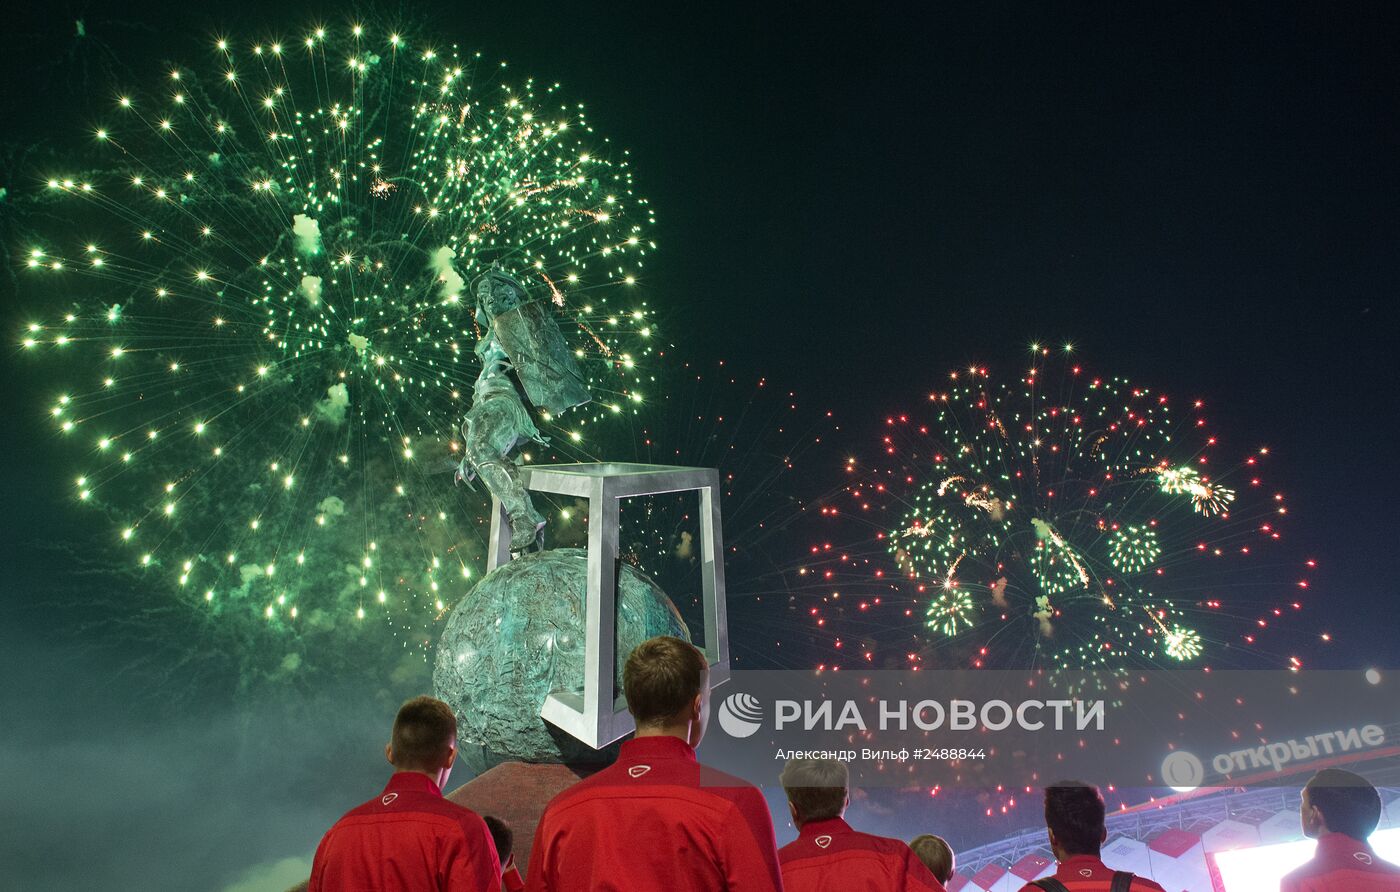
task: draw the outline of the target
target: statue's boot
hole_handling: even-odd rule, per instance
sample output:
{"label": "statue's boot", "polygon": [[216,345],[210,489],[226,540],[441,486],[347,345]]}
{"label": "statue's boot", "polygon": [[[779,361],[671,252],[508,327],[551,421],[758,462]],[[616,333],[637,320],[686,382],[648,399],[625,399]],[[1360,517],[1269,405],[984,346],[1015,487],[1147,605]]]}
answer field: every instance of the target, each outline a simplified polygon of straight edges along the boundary
{"label": "statue's boot", "polygon": [[489,489],[500,501],[511,523],[512,535],[510,551],[519,553],[537,548],[542,542],[542,531],[545,525],[545,518],[536,511],[528,492],[515,474],[513,468],[500,461],[488,461],[476,465],[477,473]]}
{"label": "statue's boot", "polygon": [[524,512],[514,513],[509,512],[512,528],[511,551],[515,553],[531,552],[543,550],[544,529],[546,525],[546,519],[530,506]]}

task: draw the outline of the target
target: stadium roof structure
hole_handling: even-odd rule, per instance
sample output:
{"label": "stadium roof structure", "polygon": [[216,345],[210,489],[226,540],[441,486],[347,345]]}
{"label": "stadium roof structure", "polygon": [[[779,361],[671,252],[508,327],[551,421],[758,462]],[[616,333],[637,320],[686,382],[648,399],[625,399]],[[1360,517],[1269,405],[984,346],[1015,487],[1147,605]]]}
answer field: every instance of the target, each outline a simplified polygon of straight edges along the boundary
{"label": "stadium roof structure", "polygon": [[[1242,828],[1275,826],[1275,836],[1285,825],[1294,828],[1289,839],[1302,836],[1297,824],[1302,776],[1296,785],[1211,790],[1203,795],[1175,795],[1157,798],[1141,805],[1110,811],[1106,822],[1110,845],[1122,838],[1161,845],[1208,840],[1214,835],[1223,839],[1239,839]],[[1003,873],[1028,862],[1030,856],[1053,860],[1043,826],[1024,829],[1000,841],[957,852],[958,875],[968,878],[992,875],[988,868],[999,868]],[[1392,765],[1380,771],[1366,770],[1366,776],[1391,786],[1379,786],[1383,807],[1382,826],[1400,826],[1400,766]]]}

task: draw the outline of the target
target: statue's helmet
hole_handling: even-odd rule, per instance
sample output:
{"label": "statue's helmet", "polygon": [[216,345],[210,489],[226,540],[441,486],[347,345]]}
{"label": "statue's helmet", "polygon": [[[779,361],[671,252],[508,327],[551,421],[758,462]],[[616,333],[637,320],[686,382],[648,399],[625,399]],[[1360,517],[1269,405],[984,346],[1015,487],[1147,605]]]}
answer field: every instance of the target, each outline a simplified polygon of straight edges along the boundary
{"label": "statue's helmet", "polygon": [[492,320],[501,314],[528,302],[530,298],[528,291],[520,281],[500,268],[499,264],[493,264],[491,268],[481,275],[474,284],[478,307]]}

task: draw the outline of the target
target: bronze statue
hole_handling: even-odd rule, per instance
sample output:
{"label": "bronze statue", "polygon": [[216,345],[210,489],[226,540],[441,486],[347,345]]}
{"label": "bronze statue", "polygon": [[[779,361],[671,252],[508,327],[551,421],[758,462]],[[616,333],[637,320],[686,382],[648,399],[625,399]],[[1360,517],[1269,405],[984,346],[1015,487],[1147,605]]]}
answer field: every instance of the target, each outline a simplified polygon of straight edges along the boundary
{"label": "bronze statue", "polygon": [[512,525],[511,551],[520,552],[542,548],[545,519],[535,510],[530,495],[521,482],[512,453],[526,442],[548,443],[535,426],[525,401],[556,416],[591,400],[591,394],[546,301],[533,299],[522,283],[495,265],[476,282],[476,318],[483,331],[474,351],[483,365],[474,386],[473,402],[462,426],[465,454],[458,471],[458,478],[469,481],[478,475],[503,507]]}

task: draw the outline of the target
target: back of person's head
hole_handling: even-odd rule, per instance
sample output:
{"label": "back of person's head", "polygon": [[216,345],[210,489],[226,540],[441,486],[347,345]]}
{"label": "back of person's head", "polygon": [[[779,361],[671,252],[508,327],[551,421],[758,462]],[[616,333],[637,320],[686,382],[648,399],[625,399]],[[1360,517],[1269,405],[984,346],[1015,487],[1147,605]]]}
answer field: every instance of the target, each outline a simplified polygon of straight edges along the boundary
{"label": "back of person's head", "polygon": [[456,718],[450,707],[442,701],[428,696],[419,696],[406,701],[398,711],[394,724],[390,743],[391,761],[396,769],[407,771],[434,771],[442,767],[456,746],[457,726]]}
{"label": "back of person's head", "polygon": [[1372,834],[1378,825],[1382,810],[1380,797],[1376,789],[1363,776],[1340,769],[1324,769],[1313,776],[1306,785],[1307,804],[1319,812],[1327,830],[1363,841]]}
{"label": "back of person's head", "polygon": [[494,816],[487,815],[483,818],[495,846],[499,862],[504,868],[513,853],[513,831],[509,824],[503,820]]}
{"label": "back of person's head", "polygon": [[780,776],[780,782],[786,794],[797,822],[804,823],[839,817],[843,814],[848,800],[848,771],[845,763],[832,759],[791,759],[786,764]]}
{"label": "back of person's head", "polygon": [[931,834],[923,834],[914,838],[909,844],[910,848],[941,884],[947,885],[955,868],[955,854],[947,842],[939,836]]}
{"label": "back of person's head", "polygon": [[1047,828],[1053,833],[1055,842],[1064,853],[1070,855],[1099,855],[1105,834],[1105,803],[1097,787],[1078,781],[1060,781],[1044,789],[1044,809]]}
{"label": "back of person's head", "polygon": [[704,655],[692,644],[672,636],[659,636],[643,642],[631,652],[623,668],[623,685],[626,702],[638,728],[665,726],[676,720],[701,694],[707,684],[708,664]]}

